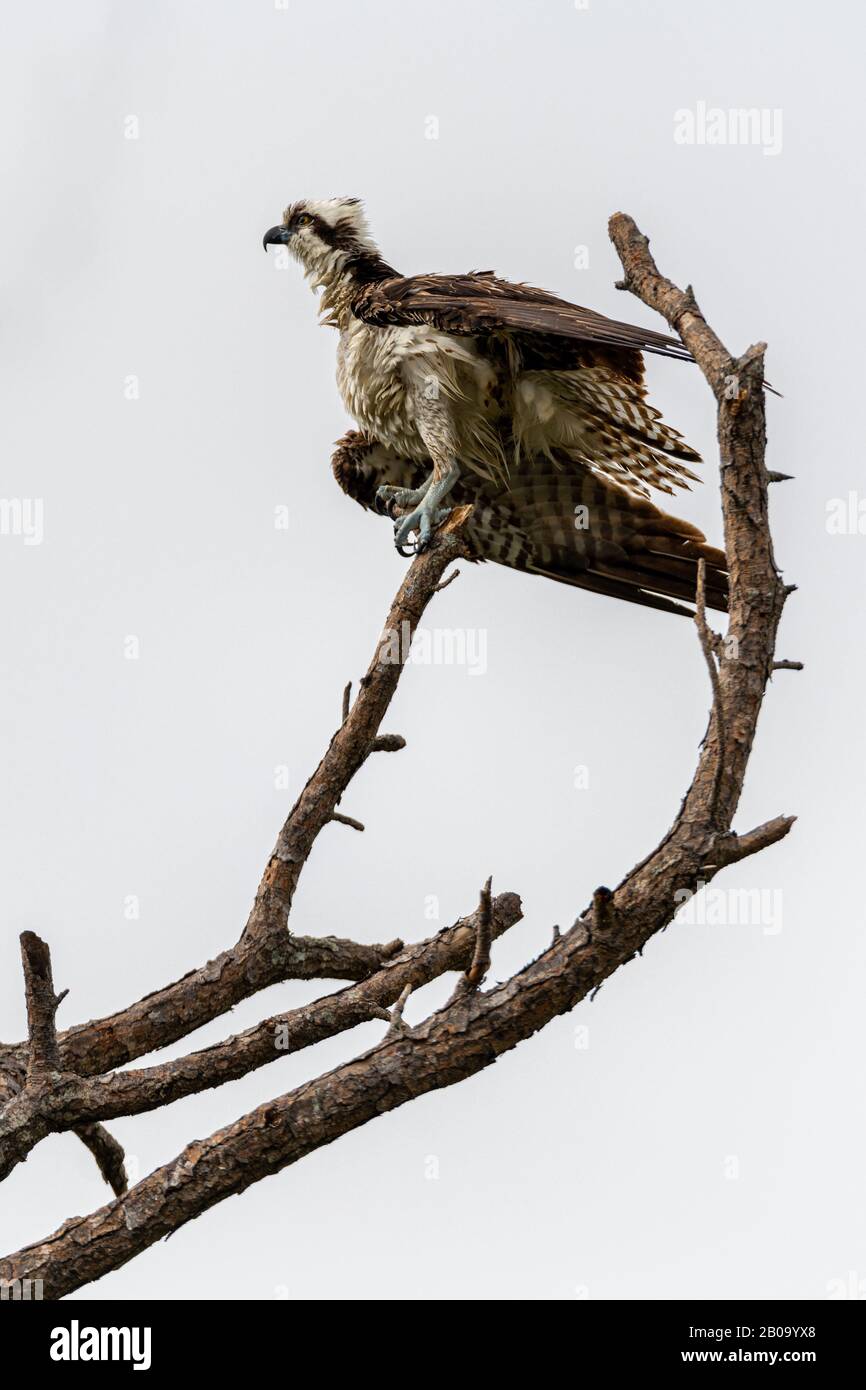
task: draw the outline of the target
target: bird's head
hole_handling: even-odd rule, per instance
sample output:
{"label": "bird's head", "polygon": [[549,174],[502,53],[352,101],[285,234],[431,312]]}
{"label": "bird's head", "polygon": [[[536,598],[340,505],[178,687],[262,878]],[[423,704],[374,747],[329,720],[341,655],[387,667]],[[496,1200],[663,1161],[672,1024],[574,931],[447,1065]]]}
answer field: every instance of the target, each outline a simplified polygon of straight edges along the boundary
{"label": "bird's head", "polygon": [[271,245],[283,245],[302,265],[307,273],[316,276],[327,270],[337,270],[359,256],[375,252],[376,248],[369,235],[365,213],[360,200],[356,198],[337,197],[323,200],[310,199],[297,202],[286,208],[281,223],[269,229],[262,238],[265,251]]}

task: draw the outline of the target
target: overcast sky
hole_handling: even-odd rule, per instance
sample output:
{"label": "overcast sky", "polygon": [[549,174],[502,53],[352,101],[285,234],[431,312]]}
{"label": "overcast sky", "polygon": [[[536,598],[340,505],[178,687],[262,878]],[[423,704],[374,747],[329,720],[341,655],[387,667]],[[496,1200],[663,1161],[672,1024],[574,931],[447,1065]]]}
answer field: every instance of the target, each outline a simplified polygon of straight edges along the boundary
{"label": "overcast sky", "polygon": [[[769,466],[797,476],[771,495],[776,556],[798,593],[786,608],[778,654],[807,664],[775,678],[765,704],[737,828],[786,812],[801,817],[786,841],[715,880],[722,899],[664,933],[588,1001],[474,1079],[401,1108],[214,1210],[86,1291],[86,1298],[822,1298],[865,1286],[862,1090],[866,948],[863,917],[864,581],[862,398],[862,16],[851,3],[594,0],[458,0],[43,3],[6,8],[0,82],[5,216],[0,224],[2,499],[31,503],[0,534],[3,749],[0,808],[0,1036],[11,1042],[25,1031],[17,934],[31,927],[51,942],[64,1026],[114,1010],[213,956],[237,938],[280,823],[335,728],[344,683],[364,671],[404,567],[383,520],[363,514],[334,485],[330,449],[347,424],[334,382],[335,334],[317,327],[314,299],[299,272],[262,255],[261,237],[291,199],[340,193],[363,196],[385,257],[406,273],[494,268],[610,314],[663,329],[646,308],[613,289],[621,269],[605,234],[609,213],[622,208],[650,235],[661,270],[694,288],[707,317],[733,351],[768,340]],[[343,802],[367,833],[333,827],[320,836],[295,902],[294,931],[419,939],[473,908],[482,880],[522,894],[526,919],[495,947],[493,978],[507,977],[574,919],[598,884],[616,882],[668,827],[688,783],[708,711],[707,671],[689,622],[491,567],[468,569],[430,608],[426,625],[470,633],[475,662],[409,668],[385,726],[407,737],[406,752],[369,763]],[[219,1125],[375,1042],[378,1023],[166,1110],[112,1124],[140,1177]],[[108,1199],[85,1148],[66,1135],[47,1140],[0,1189],[0,1251],[9,1252]],[[648,365],[654,401],[705,457],[705,481],[678,509],[720,540],[713,401],[695,368],[662,360]],[[315,985],[283,984],[193,1037],[200,1046],[314,995]],[[715,110],[763,112],[748,143],[707,144]],[[410,1022],[444,1001],[447,981],[409,1000]],[[744,889],[760,907],[732,922]]]}

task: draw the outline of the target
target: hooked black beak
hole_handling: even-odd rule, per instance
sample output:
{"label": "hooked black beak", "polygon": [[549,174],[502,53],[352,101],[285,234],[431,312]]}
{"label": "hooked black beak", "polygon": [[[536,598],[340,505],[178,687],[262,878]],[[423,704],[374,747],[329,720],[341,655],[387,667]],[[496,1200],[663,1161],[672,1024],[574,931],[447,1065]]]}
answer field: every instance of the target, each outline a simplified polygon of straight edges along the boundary
{"label": "hooked black beak", "polygon": [[267,253],[268,246],[272,244],[281,245],[285,245],[290,239],[293,233],[283,225],[278,225],[269,229],[265,234],[263,240],[263,247]]}

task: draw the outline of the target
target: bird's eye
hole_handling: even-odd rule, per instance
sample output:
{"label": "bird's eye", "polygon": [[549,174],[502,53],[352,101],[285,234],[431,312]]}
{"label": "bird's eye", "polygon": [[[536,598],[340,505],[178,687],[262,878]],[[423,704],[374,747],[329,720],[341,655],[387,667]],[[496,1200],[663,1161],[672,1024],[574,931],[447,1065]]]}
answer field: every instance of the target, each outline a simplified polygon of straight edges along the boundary
{"label": "bird's eye", "polygon": [[302,213],[297,218],[297,224],[300,226],[307,226],[312,224],[313,220],[312,216],[307,213]]}

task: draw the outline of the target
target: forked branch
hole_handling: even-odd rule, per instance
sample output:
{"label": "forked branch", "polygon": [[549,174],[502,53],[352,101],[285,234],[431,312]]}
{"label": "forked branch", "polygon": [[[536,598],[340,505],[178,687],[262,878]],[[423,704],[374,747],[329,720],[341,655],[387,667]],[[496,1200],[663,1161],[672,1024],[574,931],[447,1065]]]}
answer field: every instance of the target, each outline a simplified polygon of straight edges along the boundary
{"label": "forked branch", "polygon": [[[20,1155],[44,1133],[140,1112],[275,1060],[274,1041],[281,1023],[289,1051],[371,1020],[387,1020],[387,1032],[369,1051],[256,1109],[185,1151],[98,1211],[67,1223],[51,1236],[0,1262],[0,1279],[42,1279],[47,1297],[58,1298],[107,1273],[230,1195],[425,1092],[455,1084],[481,1069],[594,991],[674,917],[683,895],[724,868],[783,839],[794,819],[779,815],[741,836],[731,830],[767,684],[774,669],[795,664],[773,660],[777,627],[789,592],[775,566],[767,509],[768,472],[765,466],[763,344],[733,358],[706,321],[690,288],[683,291],[657,271],[647,240],[628,216],[616,214],[609,225],[629,289],[681,334],[717,400],[721,495],[730,582],[729,624],[723,639],[707,626],[700,571],[695,619],[713,690],[711,717],[694,776],[673,824],[656,846],[613,890],[599,887],[567,932],[556,930],[549,948],[509,980],[482,991],[495,938],[520,918],[520,902],[510,893],[493,899],[488,880],[474,915],[417,946],[362,947],[356,943],[292,939],[286,925],[299,875],[321,829],[335,819],[352,822],[335,808],[350,781],[373,751],[402,747],[403,740],[378,732],[402,669],[376,652],[354,703],[346,690],[340,727],[281,830],[240,943],[209,966],[152,997],[107,1020],[73,1029],[55,1041],[64,1084],[34,1109],[22,1106],[28,1050],[23,1043],[0,1051],[0,1097],[11,1096],[0,1114],[0,1141]],[[175,1040],[275,979],[326,974],[356,981],[343,990],[176,1062],[127,1073],[113,1070],[129,1060]],[[454,515],[428,552],[414,559],[389,615],[388,628],[415,627],[450,562],[463,552],[458,531],[466,516]],[[409,995],[448,969],[464,972],[446,1006],[410,1029],[402,1020]],[[34,1005],[29,1066],[37,1071],[53,1048],[43,1005]]]}

